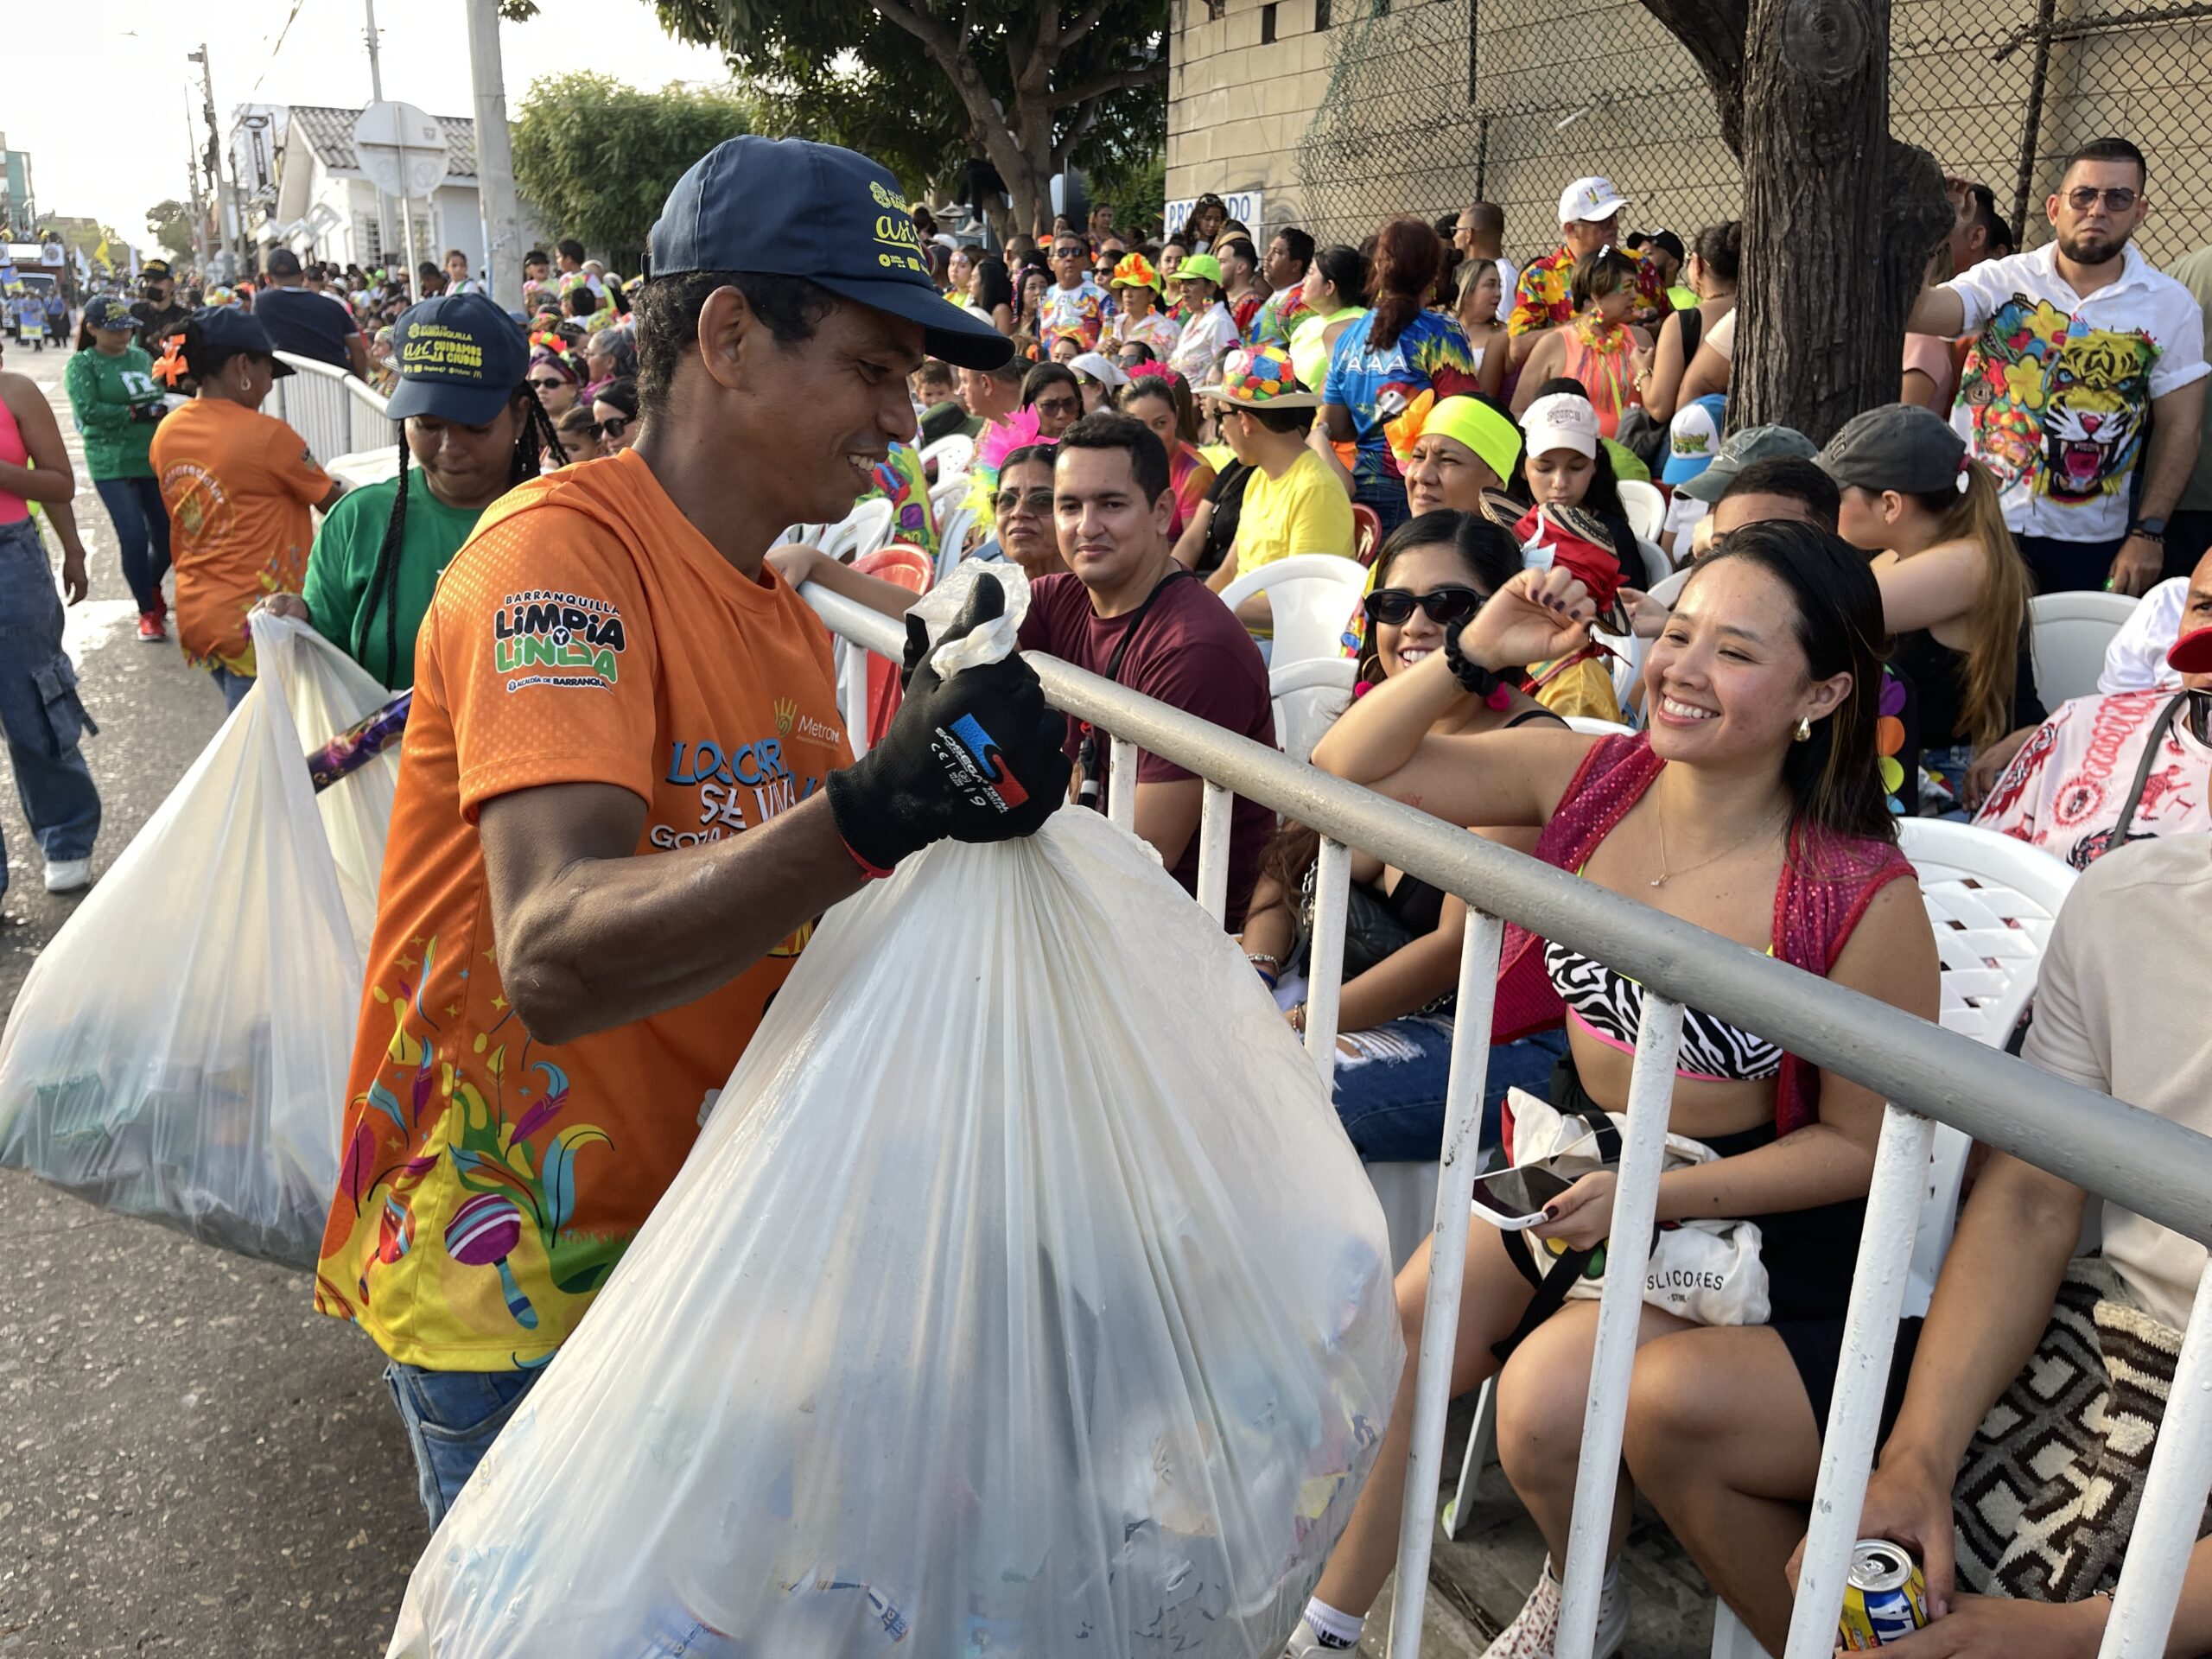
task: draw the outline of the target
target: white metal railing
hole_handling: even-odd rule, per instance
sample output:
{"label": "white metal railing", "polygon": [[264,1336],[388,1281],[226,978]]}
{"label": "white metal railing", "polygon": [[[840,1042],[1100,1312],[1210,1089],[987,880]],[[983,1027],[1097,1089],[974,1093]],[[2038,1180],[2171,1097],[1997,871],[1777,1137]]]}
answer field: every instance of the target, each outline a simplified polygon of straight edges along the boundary
{"label": "white metal railing", "polygon": [[386,399],[358,377],[327,363],[280,351],[275,355],[296,372],[277,381],[264,411],[284,421],[299,433],[318,463],[326,464],[339,455],[386,445],[391,442],[391,423],[386,412]]}
{"label": "white metal railing", "polygon": [[[2212,1140],[1614,893],[1046,655],[1027,652],[1051,703],[1111,734],[1112,817],[1129,823],[1139,745],[1205,779],[1198,880],[1201,903],[1223,917],[1231,791],[1258,800],[1320,832],[1306,1043],[1325,1082],[1333,1076],[1351,850],[1356,848],[1459,897],[1471,907],[1463,952],[1389,1649],[1399,1659],[1418,1659],[1475,1162],[1473,1140],[1485,1082],[1503,921],[1517,922],[1645,985],[1565,1570],[1560,1659],[1590,1659],[1684,1003],[1690,1002],[1887,1098],[1785,1659],[1829,1659],[1926,1183],[1931,1120],[1948,1124],[2195,1240],[2212,1243]],[[2151,1659],[2162,1653],[2212,1478],[2212,1268],[2207,1268],[2192,1311],[2100,1659]],[[836,635],[895,661],[904,646],[900,626],[867,607],[810,584],[804,594]],[[864,724],[852,687],[865,684],[864,656],[852,649],[845,685],[848,728]]]}

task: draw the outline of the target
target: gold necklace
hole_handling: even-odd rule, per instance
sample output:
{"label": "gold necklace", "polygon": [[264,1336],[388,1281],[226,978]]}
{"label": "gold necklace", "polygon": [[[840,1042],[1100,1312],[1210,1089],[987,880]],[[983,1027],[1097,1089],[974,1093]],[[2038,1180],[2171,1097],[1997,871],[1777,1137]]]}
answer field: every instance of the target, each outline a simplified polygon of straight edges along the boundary
{"label": "gold necklace", "polygon": [[1660,887],[1673,876],[1692,873],[1739,850],[1787,814],[1788,807],[1762,821],[1754,830],[1721,850],[1681,870],[1669,869],[1665,840],[1663,800],[1655,800],[1655,818],[1657,827],[1662,867],[1662,874],[1648,882],[1651,888]]}

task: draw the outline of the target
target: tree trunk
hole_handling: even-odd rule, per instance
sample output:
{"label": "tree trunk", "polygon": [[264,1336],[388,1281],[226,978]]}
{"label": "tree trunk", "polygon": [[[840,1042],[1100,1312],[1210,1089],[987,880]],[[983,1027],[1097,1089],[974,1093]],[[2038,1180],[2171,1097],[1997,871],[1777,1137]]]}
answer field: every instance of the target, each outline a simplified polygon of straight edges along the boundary
{"label": "tree trunk", "polygon": [[1950,224],[1939,170],[1929,156],[1889,137],[1889,0],[1752,0],[1745,41],[1743,115],[1744,250],[1729,424],[1785,423],[1821,443],[1861,409],[1897,397],[1904,321],[1931,251]]}
{"label": "tree trunk", "polygon": [[1791,426],[1821,443],[1859,410],[1898,397],[1904,323],[1931,253],[1951,224],[1939,168],[1926,153],[1888,135],[1890,0],[1643,0],[1645,8],[1688,48],[1713,87],[1724,139],[1741,161],[1745,181],[1743,254],[1728,418],[1730,429],[1773,423]]}

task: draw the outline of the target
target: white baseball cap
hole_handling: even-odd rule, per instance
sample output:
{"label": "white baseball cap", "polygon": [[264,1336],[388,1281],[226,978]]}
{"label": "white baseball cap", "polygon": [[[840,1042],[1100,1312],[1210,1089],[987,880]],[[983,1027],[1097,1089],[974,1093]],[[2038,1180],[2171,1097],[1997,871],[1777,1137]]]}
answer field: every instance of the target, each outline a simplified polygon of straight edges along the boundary
{"label": "white baseball cap", "polygon": [[1622,195],[1611,181],[1599,175],[1580,178],[1564,190],[1560,199],[1558,222],[1562,225],[1577,221],[1600,221],[1613,216],[1627,206],[1627,199]]}
{"label": "white baseball cap", "polygon": [[1533,401],[1521,418],[1520,425],[1526,438],[1526,453],[1530,458],[1559,448],[1573,448],[1589,459],[1595,457],[1600,435],[1599,424],[1593,407],[1588,398],[1564,391],[1544,396]]}

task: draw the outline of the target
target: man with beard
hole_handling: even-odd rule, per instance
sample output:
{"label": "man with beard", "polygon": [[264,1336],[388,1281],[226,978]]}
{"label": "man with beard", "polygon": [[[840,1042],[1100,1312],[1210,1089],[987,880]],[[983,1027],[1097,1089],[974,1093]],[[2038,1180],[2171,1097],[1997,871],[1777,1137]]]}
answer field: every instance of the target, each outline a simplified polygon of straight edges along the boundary
{"label": "man with beard", "polygon": [[[1986,261],[1920,295],[1906,323],[1910,333],[1974,336],[1961,378],[1958,406],[1974,456],[1990,467],[2004,486],[2005,518],[2043,592],[2103,588],[2139,596],[2163,576],[2167,521],[2196,463],[2203,390],[2202,314],[2186,288],[2155,270],[2128,239],[2148,216],[2147,168],[2140,150],[2122,138],[2097,138],[2075,152],[2045,208],[2056,238],[2034,251]],[[2138,467],[2144,474],[2131,516]]]}

